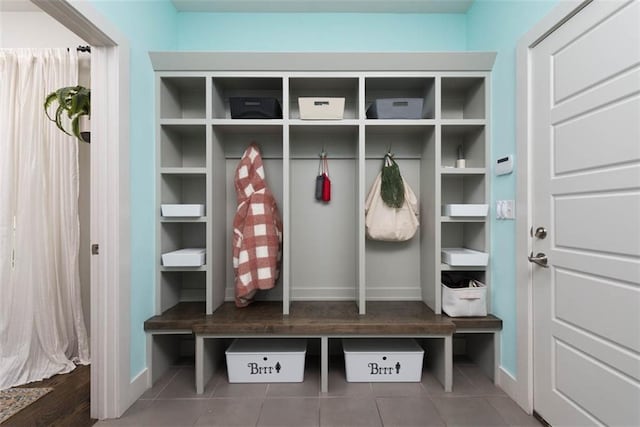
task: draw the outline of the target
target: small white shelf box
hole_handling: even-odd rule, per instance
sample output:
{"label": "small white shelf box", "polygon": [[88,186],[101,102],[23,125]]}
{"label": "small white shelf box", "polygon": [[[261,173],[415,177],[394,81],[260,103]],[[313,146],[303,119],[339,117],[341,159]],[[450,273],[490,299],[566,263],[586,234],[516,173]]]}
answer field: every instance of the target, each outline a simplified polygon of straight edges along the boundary
{"label": "small white shelf box", "polygon": [[204,216],[205,212],[205,208],[204,204],[161,204],[161,213],[163,217],[200,217]]}
{"label": "small white shelf box", "polygon": [[456,288],[450,288],[442,283],[442,311],[451,317],[462,317],[483,316],[487,316],[486,299],[486,285],[479,283],[478,287]]}
{"label": "small white shelf box", "polygon": [[298,100],[300,116],[300,119],[305,120],[338,120],[343,119],[344,112],[345,98],[343,97],[299,97]]}
{"label": "small white shelf box", "polygon": [[343,339],[342,342],[345,359],[347,382],[421,382],[421,377],[424,351],[414,339]]}
{"label": "small white shelf box", "polygon": [[442,248],[441,252],[442,262],[443,262],[451,266],[486,266],[488,263],[488,255],[487,253],[465,248]]}
{"label": "small white shelf box", "polygon": [[206,250],[203,248],[187,248],[173,251],[162,254],[162,265],[166,267],[199,267],[204,265],[206,261]]}
{"label": "small white shelf box", "polygon": [[306,349],[306,339],[236,339],[226,351],[228,377],[229,383],[276,383],[285,382],[289,383],[302,382],[304,378],[304,372]]}
{"label": "small white shelf box", "polygon": [[444,206],[443,213],[444,216],[457,217],[486,217],[488,213],[488,204],[448,204]]}

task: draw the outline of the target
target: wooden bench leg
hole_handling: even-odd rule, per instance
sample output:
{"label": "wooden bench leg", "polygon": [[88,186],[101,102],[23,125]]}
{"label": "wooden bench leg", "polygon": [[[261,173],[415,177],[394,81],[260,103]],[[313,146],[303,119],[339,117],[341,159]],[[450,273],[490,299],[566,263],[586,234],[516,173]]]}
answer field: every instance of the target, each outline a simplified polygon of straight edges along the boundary
{"label": "wooden bench leg", "polygon": [[430,351],[427,355],[427,362],[433,373],[443,387],[445,392],[452,392],[452,371],[453,367],[452,344],[452,336],[446,336],[436,339],[431,339],[429,340],[438,344],[430,346]]}
{"label": "wooden bench leg", "polygon": [[147,332],[146,335],[146,361],[148,370],[147,381],[147,388],[152,388],[154,380],[153,382],[154,367],[153,360],[154,348],[153,335]]}
{"label": "wooden bench leg", "polygon": [[444,349],[445,355],[444,359],[445,363],[444,370],[444,384],[443,382],[445,392],[452,392],[453,372],[453,353],[452,336],[446,336],[444,339]]}
{"label": "wooden bench leg", "polygon": [[321,393],[328,393],[328,351],[329,353],[328,344],[328,337],[324,336],[321,339],[321,371],[320,375],[321,379]]}
{"label": "wooden bench leg", "polygon": [[196,394],[204,394],[204,370],[205,372],[204,363],[204,338],[196,335],[195,344],[195,372]]}
{"label": "wooden bench leg", "polygon": [[220,345],[220,340],[213,338],[205,338],[201,336],[196,336],[195,361],[195,372],[196,394],[204,394],[204,389],[213,376],[217,366],[222,361],[218,360],[220,351],[216,351]]}

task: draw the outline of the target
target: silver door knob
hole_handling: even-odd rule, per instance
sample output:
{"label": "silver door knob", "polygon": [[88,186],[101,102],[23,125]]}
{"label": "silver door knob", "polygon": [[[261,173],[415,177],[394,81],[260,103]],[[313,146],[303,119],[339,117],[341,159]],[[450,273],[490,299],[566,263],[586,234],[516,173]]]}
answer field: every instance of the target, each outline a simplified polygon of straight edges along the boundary
{"label": "silver door knob", "polygon": [[545,227],[537,227],[534,232],[533,226],[530,230],[531,237],[535,237],[539,239],[545,239],[547,235],[547,231]]}
{"label": "silver door knob", "polygon": [[536,264],[544,268],[549,268],[548,263],[548,259],[545,253],[539,253],[535,256],[534,257],[533,252],[531,252],[531,253],[528,257],[529,262],[535,263]]}

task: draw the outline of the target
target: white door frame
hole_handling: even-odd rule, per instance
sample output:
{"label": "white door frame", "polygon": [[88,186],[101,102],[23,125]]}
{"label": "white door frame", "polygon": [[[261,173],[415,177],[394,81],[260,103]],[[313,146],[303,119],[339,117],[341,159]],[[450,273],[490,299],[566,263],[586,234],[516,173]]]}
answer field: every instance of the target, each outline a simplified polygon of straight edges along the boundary
{"label": "white door frame", "polygon": [[532,160],[532,153],[531,124],[532,100],[530,95],[532,90],[532,75],[531,71],[532,49],[553,32],[593,0],[563,0],[544,18],[522,37],[518,44],[516,61],[517,79],[516,93],[517,97],[516,137],[517,141],[517,187],[516,232],[516,288],[517,338],[517,380],[513,388],[504,389],[527,413],[533,413],[533,284],[532,268],[526,257],[532,250],[530,231],[532,225],[532,183],[529,178],[533,169]]}
{"label": "white door frame", "polygon": [[91,71],[92,90],[91,143],[91,206],[90,231],[92,244],[99,244],[99,255],[91,257],[91,417],[101,419],[119,417],[137,398],[135,387],[131,387],[130,360],[130,276],[129,117],[129,42],[85,0],[31,0],[42,10],[92,46]]}

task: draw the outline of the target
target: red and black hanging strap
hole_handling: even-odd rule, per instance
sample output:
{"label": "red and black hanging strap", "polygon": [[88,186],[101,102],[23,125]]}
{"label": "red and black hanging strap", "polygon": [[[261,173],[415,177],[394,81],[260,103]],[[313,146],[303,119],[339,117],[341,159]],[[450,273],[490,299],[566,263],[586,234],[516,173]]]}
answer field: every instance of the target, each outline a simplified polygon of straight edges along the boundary
{"label": "red and black hanging strap", "polygon": [[324,202],[329,202],[331,198],[331,182],[329,176],[329,172],[327,155],[324,149],[320,155],[320,160],[318,168],[318,174],[316,178],[315,195],[316,200]]}

